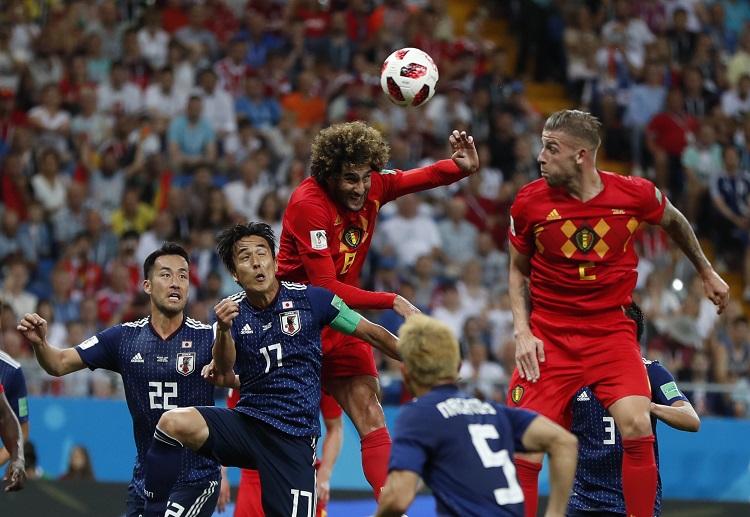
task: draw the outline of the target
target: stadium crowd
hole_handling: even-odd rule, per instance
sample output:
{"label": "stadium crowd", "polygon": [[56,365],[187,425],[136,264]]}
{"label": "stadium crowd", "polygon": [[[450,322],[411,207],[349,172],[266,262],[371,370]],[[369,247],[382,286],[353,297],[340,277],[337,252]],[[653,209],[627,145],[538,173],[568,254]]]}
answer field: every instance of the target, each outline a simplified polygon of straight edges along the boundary
{"label": "stadium crowd", "polygon": [[[632,163],[632,173],[650,177],[689,218],[702,238],[713,241],[717,270],[743,271],[745,301],[750,300],[750,5],[740,0],[611,0],[482,2],[459,29],[444,0],[288,0],[47,1],[11,0],[0,3],[0,256],[2,349],[23,364],[30,395],[122,397],[118,376],[84,370],[57,380],[42,371],[15,325],[25,313],[37,312],[50,322],[49,341],[74,346],[106,327],[149,315],[149,301],[141,291],[143,259],[167,239],[189,248],[193,291],[188,316],[208,323],[216,302],[239,290],[217,256],[215,234],[237,221],[260,220],[272,225],[278,238],[285,203],[295,186],[307,176],[311,140],[328,123],[361,120],[383,132],[391,144],[390,169],[411,169],[451,155],[444,142],[452,129],[467,130],[478,143],[480,172],[454,185],[404,197],[383,208],[363,287],[398,293],[447,325],[460,337],[464,362],[461,374],[465,387],[483,397],[503,402],[514,363],[513,323],[507,291],[509,209],[519,188],[539,176],[536,159],[544,117],[526,95],[525,81],[564,81],[570,103],[597,114],[603,122],[603,155]],[[719,318],[689,263],[657,226],[638,233],[639,279],[635,297],[649,321],[641,343],[645,357],[657,359],[692,389],[688,395],[699,414],[746,417],[750,403],[750,327],[739,299]],[[393,106],[380,90],[379,67],[393,49],[418,46],[436,59],[441,76],[436,96],[423,108],[410,110]],[[481,37],[484,21],[504,16],[517,31],[517,70],[509,73],[509,50]],[[380,358],[384,403],[399,403],[407,396],[394,361]],[[392,310],[367,316],[395,332],[402,321]],[[723,392],[705,391],[705,383],[725,385]]]}

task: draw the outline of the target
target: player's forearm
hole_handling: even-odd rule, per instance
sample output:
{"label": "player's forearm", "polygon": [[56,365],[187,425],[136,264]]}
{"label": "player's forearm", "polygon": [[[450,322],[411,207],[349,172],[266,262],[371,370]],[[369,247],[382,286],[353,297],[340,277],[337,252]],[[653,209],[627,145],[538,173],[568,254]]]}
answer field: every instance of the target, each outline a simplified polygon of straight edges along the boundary
{"label": "player's forearm", "polygon": [[440,160],[434,164],[423,168],[419,168],[406,171],[401,175],[396,192],[396,197],[437,187],[454,183],[470,175],[472,171],[463,171],[451,160]]}
{"label": "player's forearm", "polygon": [[70,360],[70,351],[78,355],[78,353],[73,349],[62,350],[52,345],[46,339],[40,344],[32,344],[37,360],[41,367],[51,376],[59,377],[80,369],[74,366]]}
{"label": "player's forearm", "polygon": [[705,255],[695,234],[685,216],[668,201],[660,225],[664,229],[693,264],[698,272],[702,274],[713,269]]}
{"label": "player's forearm", "polygon": [[378,507],[374,517],[402,517],[414,500],[415,493],[410,494],[407,487],[398,486],[394,483],[387,482],[378,502]]}
{"label": "player's forearm", "polygon": [[318,472],[318,477],[325,481],[329,480],[331,476],[333,468],[337,460],[341,450],[343,442],[343,428],[340,426],[332,428],[328,427],[322,445],[322,457]]}
{"label": "player's forearm", "polygon": [[700,418],[691,404],[687,403],[680,405],[676,405],[670,406],[652,403],[651,406],[651,413],[657,418],[669,426],[679,430],[690,432],[697,432],[700,428]]}
{"label": "player's forearm", "polygon": [[518,268],[511,266],[509,274],[509,294],[514,322],[514,332],[516,335],[530,331],[529,313],[530,301],[530,285],[528,276],[524,275]]}
{"label": "player's forearm", "polygon": [[235,344],[229,329],[225,330],[217,328],[215,340],[212,350],[212,354],[215,368],[220,375],[226,374],[232,371],[236,360],[236,355]]}
{"label": "player's forearm", "polygon": [[8,406],[6,410],[0,411],[0,438],[9,456],[10,461],[24,461],[23,446],[23,434],[19,422]]}
{"label": "player's forearm", "polygon": [[391,358],[400,361],[401,357],[398,348],[398,338],[381,326],[370,322],[363,317],[353,335],[362,339]]}

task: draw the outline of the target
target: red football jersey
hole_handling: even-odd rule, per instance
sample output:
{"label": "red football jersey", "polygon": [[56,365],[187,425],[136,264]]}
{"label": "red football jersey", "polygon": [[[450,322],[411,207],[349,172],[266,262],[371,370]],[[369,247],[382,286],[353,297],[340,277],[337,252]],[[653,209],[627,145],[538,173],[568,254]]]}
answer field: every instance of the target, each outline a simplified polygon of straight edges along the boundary
{"label": "red football jersey", "polygon": [[370,246],[379,210],[386,203],[404,195],[455,182],[469,175],[460,170],[452,160],[444,160],[430,166],[409,171],[385,170],[371,175],[371,188],[362,211],[354,212],[337,205],[324,189],[312,178],[305,179],[294,191],[284,214],[278,261],[278,275],[281,280],[313,284],[331,290],[353,309],[387,309],[392,307],[395,297],[394,293],[373,293],[355,287]]}
{"label": "red football jersey", "polygon": [[634,234],[642,222],[659,224],[667,201],[661,192],[648,180],[599,171],[605,187],[597,196],[585,203],[570,196],[561,188],[550,188],[543,179],[532,182],[520,190],[511,209],[510,242],[522,254],[531,256],[531,273],[530,286],[532,306],[535,310],[577,315],[608,310],[631,303],[630,296],[636,284],[638,257],[633,246]]}

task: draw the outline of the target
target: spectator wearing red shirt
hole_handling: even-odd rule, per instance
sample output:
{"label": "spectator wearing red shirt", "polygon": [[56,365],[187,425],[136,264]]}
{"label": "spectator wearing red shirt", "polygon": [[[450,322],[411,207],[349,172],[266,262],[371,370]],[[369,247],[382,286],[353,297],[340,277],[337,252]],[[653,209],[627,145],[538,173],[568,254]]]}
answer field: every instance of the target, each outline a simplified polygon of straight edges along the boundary
{"label": "spectator wearing red shirt", "polygon": [[29,184],[28,177],[23,174],[23,162],[22,155],[18,153],[11,153],[6,156],[0,176],[0,200],[5,207],[5,211],[11,211],[16,212],[22,221],[26,219],[27,215],[26,209],[33,200]]}
{"label": "spectator wearing red shirt", "polygon": [[62,96],[63,107],[68,111],[72,113],[78,113],[80,109],[81,90],[85,87],[90,87],[95,88],[95,83],[88,80],[88,75],[87,64],[85,56],[81,54],[75,54],[69,58],[66,68],[66,72],[59,84],[60,92]]}
{"label": "spectator wearing red shirt", "polygon": [[682,153],[697,132],[699,125],[697,119],[686,112],[683,94],[679,89],[673,89],[668,92],[665,104],[665,109],[653,117],[647,128],[647,147],[653,156],[655,173],[655,184],[662,190],[668,189],[672,199],[679,200],[682,196],[685,186],[685,174],[681,161]]}
{"label": "spectator wearing red shirt", "polygon": [[14,91],[9,88],[0,88],[0,138],[10,147],[12,141],[15,128],[19,126],[28,126],[28,119],[27,114],[23,111],[16,108],[16,96]]}

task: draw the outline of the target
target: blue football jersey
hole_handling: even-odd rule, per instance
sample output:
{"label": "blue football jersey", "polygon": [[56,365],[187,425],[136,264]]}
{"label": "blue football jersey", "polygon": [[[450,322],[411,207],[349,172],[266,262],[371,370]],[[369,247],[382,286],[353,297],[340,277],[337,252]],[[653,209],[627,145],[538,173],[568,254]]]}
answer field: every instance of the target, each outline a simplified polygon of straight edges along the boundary
{"label": "blue football jersey", "polygon": [[348,308],[337,296],[323,288],[281,281],[279,293],[275,301],[266,308],[257,309],[249,303],[244,292],[231,296],[239,305],[239,314],[233,321],[231,329],[236,349],[236,370],[240,378],[240,397],[236,409],[293,436],[320,436],[319,410],[321,385],[320,376],[322,359],[321,330],[326,325],[346,334],[351,334],[360,317]]}
{"label": "blue football jersey", "polygon": [[511,516],[524,516],[523,493],[517,480],[513,457],[514,451],[524,451],[522,436],[531,422],[538,415],[529,411],[478,400],[461,392],[452,384],[434,388],[428,393],[404,405],[396,421],[389,470],[407,470],[417,473],[431,489],[436,499],[438,516],[464,517]]}
{"label": "blue football jersey", "polygon": [[[166,339],[162,339],[155,331],[149,317],[133,322],[123,323],[105,330],[75,347],[86,366],[91,369],[102,368],[119,373],[122,377],[127,402],[133,421],[133,430],[137,453],[132,482],[138,494],[144,496],[144,468],[143,463],[160,416],[167,410],[179,407],[202,406],[214,406],[214,387],[200,376],[202,368],[212,360],[212,347],[214,336],[212,327],[187,317],[178,330]],[[181,470],[177,484],[194,484],[220,479],[220,466],[215,462],[184,448]]]}
{"label": "blue football jersey", "polygon": [[29,419],[27,397],[27,388],[24,374],[20,364],[5,352],[0,351],[0,383],[3,384],[8,402],[16,415],[20,423],[28,422]]}
{"label": "blue football jersey", "polygon": [[[623,450],[621,437],[613,419],[589,388],[584,388],[575,395],[572,406],[573,410],[572,431],[579,439],[578,465],[572,495],[569,502],[571,506],[583,510],[598,509],[625,515],[626,511],[622,490],[622,462]],[[652,402],[663,405],[670,405],[679,400],[688,400],[680,391],[671,373],[656,361],[649,361],[644,359],[652,391]],[[658,480],[654,515],[659,515],[662,490],[660,477]],[[657,468],[659,464],[658,445],[654,442]],[[652,416],[652,427],[655,436],[657,419]]]}

